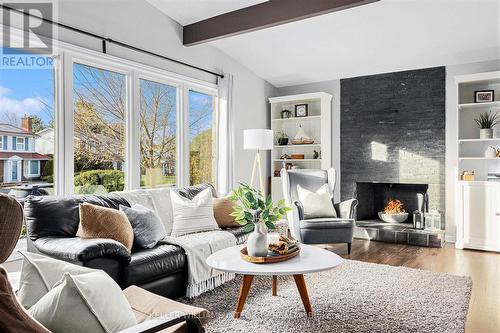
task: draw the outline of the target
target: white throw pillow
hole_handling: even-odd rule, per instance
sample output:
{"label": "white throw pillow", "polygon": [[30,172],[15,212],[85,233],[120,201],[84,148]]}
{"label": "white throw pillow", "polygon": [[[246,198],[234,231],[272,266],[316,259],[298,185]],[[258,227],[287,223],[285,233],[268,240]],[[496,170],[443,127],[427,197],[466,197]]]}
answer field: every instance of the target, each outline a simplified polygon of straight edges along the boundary
{"label": "white throw pillow", "polygon": [[171,192],[171,198],[173,213],[173,227],[171,235],[176,237],[192,233],[205,231],[218,230],[219,228],[214,216],[211,188],[207,188],[199,193],[191,200],[183,197],[174,191]]}
{"label": "white throw pillow", "polygon": [[66,272],[60,281],[44,296],[28,310],[29,314],[52,332],[57,333],[86,333],[90,332],[97,333],[115,333],[136,325],[135,316],[121,289],[111,277],[102,271],[97,270],[90,273],[75,275]]}
{"label": "white throw pillow", "polygon": [[19,289],[17,293],[18,299],[23,306],[28,309],[52,289],[53,285],[62,279],[64,273],[68,272],[75,275],[97,271],[98,270],[72,264],[64,261],[29,252],[20,251],[24,258],[22,266]]}
{"label": "white throw pillow", "polygon": [[331,200],[331,194],[327,183],[319,188],[316,192],[311,191],[304,188],[297,184],[297,191],[299,199],[303,206],[304,210],[304,219],[331,217],[336,218],[337,216],[336,211]]}

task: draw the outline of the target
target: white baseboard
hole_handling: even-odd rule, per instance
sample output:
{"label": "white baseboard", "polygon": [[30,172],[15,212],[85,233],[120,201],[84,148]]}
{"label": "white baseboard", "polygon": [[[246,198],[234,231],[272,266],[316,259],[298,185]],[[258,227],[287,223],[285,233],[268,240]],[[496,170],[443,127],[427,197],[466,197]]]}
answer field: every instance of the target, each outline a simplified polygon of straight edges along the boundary
{"label": "white baseboard", "polygon": [[456,236],[454,235],[446,234],[445,237],[445,241],[451,243],[455,243],[456,241]]}

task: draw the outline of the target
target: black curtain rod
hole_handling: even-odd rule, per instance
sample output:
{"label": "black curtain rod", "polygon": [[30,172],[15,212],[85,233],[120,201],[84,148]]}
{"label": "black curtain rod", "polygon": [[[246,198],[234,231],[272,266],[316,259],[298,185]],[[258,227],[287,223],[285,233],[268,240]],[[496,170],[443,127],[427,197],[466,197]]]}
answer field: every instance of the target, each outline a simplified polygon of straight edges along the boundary
{"label": "black curtain rod", "polygon": [[60,23],[19,10],[15,8],[10,7],[0,3],[0,7],[5,9],[11,11],[27,16],[38,19],[56,26],[75,32],[92,37],[98,39],[102,40],[102,52],[106,54],[106,42],[108,42],[119,46],[125,48],[138,52],[140,52],[166,60],[172,62],[195,69],[203,72],[208,73],[221,78],[225,78],[223,74],[218,73],[187,63],[171,58],[164,56],[160,54],[136,47],[126,43],[118,41],[90,32],[64,24]]}

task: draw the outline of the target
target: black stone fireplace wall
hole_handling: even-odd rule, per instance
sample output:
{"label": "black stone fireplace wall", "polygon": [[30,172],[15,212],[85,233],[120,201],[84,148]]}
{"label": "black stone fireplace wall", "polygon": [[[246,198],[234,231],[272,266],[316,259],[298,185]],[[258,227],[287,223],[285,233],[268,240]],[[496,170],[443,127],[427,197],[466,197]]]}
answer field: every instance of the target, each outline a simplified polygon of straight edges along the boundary
{"label": "black stone fireplace wall", "polygon": [[[372,182],[418,184],[428,184],[429,207],[440,211],[445,217],[445,67],[433,68],[375,75],[341,80],[341,197],[345,199],[356,196],[356,182]],[[444,227],[444,217],[442,223]]]}

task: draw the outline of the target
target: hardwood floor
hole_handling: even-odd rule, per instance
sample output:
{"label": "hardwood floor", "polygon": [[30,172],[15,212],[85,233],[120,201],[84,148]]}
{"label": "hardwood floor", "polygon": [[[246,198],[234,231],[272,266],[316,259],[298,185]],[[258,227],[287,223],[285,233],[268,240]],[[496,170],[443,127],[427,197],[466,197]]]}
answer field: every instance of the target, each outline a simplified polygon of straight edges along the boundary
{"label": "hardwood floor", "polygon": [[466,275],[473,278],[473,287],[466,327],[466,333],[485,333],[500,332],[500,254],[496,253],[470,250],[456,250],[453,244],[447,243],[444,248],[428,248],[354,239],[352,246],[351,256],[347,255],[347,245],[342,243],[326,247],[345,258],[362,261],[397,266],[402,266],[440,272],[445,272],[460,275]]}

